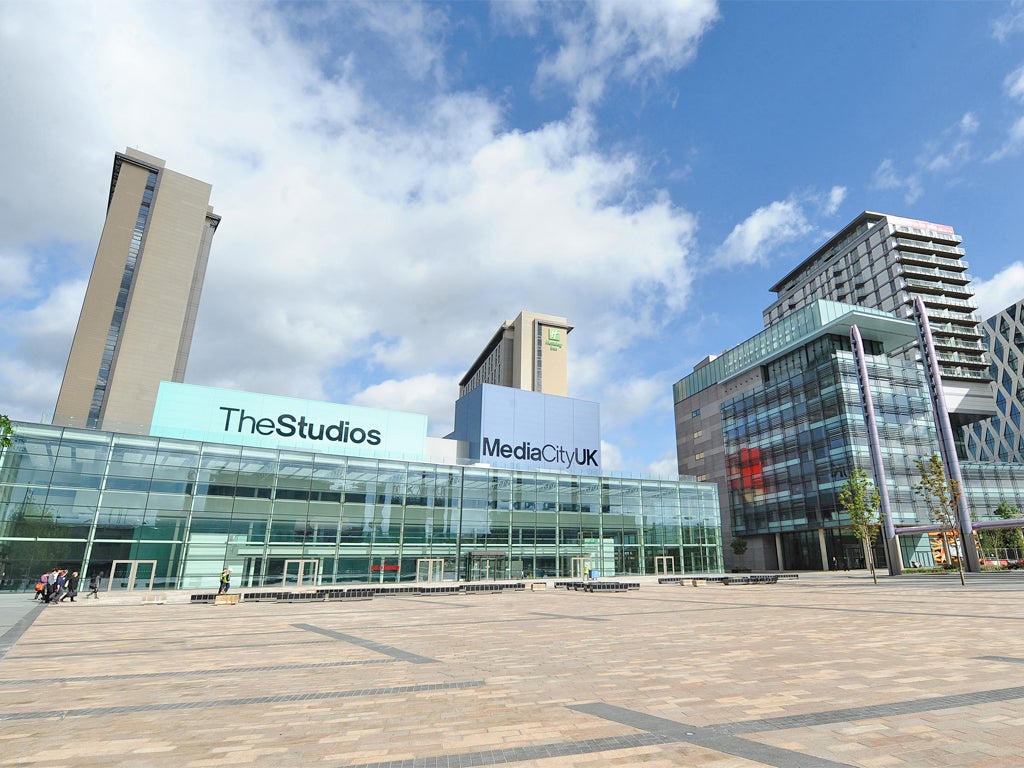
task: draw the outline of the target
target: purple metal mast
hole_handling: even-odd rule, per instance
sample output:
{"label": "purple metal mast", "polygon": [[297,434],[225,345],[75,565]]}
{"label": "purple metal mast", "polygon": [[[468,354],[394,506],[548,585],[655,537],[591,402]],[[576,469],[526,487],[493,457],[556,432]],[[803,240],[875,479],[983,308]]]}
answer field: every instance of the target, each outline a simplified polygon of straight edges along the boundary
{"label": "purple metal mast", "polygon": [[977,550],[974,543],[973,524],[967,504],[959,461],[956,451],[954,438],[945,399],[942,382],[929,322],[923,300],[919,297],[915,297],[913,305],[915,318],[918,328],[919,343],[925,368],[929,381],[929,392],[932,402],[934,416],[939,436],[940,452],[949,477],[958,484],[960,491],[958,498],[958,517],[961,539],[961,548],[964,555],[968,572],[980,572],[981,568]]}
{"label": "purple metal mast", "polygon": [[875,484],[879,494],[881,517],[889,575],[893,576],[902,574],[902,557],[892,517],[890,503],[875,414],[862,338],[858,326],[854,324],[849,328],[855,362],[857,366],[858,380],[868,438],[869,452],[873,468]]}

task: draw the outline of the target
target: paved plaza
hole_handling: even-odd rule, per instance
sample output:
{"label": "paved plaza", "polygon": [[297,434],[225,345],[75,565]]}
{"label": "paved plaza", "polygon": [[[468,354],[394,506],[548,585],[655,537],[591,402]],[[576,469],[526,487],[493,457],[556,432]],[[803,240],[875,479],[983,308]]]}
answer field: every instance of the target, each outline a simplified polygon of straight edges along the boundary
{"label": "paved plaza", "polygon": [[954,767],[1005,768],[1024,764],[1024,577],[975,575],[964,589],[955,577],[883,579],[877,587],[863,574],[813,574],[771,585],[661,585],[645,579],[639,591],[586,593],[555,590],[425,596],[403,595],[340,603],[145,604],[104,600],[35,607],[27,595],[4,596],[0,655],[0,766],[110,767],[303,766],[422,768],[516,764],[540,768],[626,766],[725,768]]}

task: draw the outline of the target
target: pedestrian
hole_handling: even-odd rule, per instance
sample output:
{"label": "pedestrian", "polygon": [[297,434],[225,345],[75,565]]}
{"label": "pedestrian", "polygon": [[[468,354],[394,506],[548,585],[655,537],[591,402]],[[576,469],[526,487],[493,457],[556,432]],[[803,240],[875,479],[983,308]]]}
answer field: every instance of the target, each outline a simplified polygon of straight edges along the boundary
{"label": "pedestrian", "polygon": [[67,592],[59,599],[62,601],[69,598],[73,604],[78,593],[79,583],[79,576],[78,572],[73,572],[67,581]]}
{"label": "pedestrian", "polygon": [[837,557],[833,555],[832,560],[832,570],[836,571],[837,569],[838,571],[838,564]]}
{"label": "pedestrian", "polygon": [[102,573],[94,573],[90,580],[89,584],[90,592],[86,597],[92,596],[97,599],[102,580]]}
{"label": "pedestrian", "polygon": [[231,568],[224,568],[220,576],[219,583],[220,584],[218,594],[227,594],[230,586],[230,580]]}
{"label": "pedestrian", "polygon": [[55,568],[46,574],[46,582],[43,594],[43,602],[50,603],[53,599],[57,589],[57,578],[58,570]]}

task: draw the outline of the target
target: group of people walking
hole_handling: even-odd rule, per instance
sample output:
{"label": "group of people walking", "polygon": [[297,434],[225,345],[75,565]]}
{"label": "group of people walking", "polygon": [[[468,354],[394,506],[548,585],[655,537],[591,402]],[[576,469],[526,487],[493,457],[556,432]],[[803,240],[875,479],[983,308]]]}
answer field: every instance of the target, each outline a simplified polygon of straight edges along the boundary
{"label": "group of people walking", "polygon": [[[66,600],[74,602],[79,592],[79,574],[76,570],[70,573],[65,569],[53,568],[55,569],[43,573],[36,584],[34,598],[48,604],[57,604]],[[97,599],[102,577],[97,573],[90,579],[87,597],[91,596]]]}

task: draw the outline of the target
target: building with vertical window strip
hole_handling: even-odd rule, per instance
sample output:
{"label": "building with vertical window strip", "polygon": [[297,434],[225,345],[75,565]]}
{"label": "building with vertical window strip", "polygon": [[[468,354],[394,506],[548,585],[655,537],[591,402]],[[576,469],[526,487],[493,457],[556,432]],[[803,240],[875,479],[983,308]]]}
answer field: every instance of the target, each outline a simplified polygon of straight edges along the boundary
{"label": "building with vertical window strip", "polygon": [[461,397],[482,384],[490,384],[549,394],[565,396],[568,392],[567,339],[572,327],[565,318],[523,311],[514,320],[505,322],[493,336],[459,383]]}
{"label": "building with vertical window strip", "polygon": [[966,454],[970,460],[1024,463],[1024,431],[1021,424],[1021,414],[1024,409],[1024,310],[1024,299],[1008,307],[987,320],[982,325],[990,366],[990,373],[995,391],[995,414],[992,418],[966,425],[964,439]]}
{"label": "building with vertical window strip", "polygon": [[52,421],[53,424],[146,433],[160,381],[183,381],[213,236],[220,221],[209,205],[211,185],[165,168],[162,160],[130,148],[115,154],[105,221]]}

